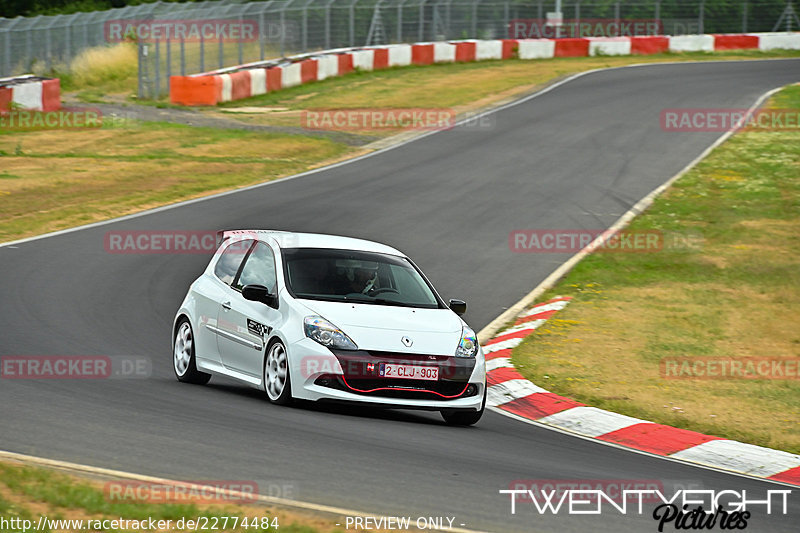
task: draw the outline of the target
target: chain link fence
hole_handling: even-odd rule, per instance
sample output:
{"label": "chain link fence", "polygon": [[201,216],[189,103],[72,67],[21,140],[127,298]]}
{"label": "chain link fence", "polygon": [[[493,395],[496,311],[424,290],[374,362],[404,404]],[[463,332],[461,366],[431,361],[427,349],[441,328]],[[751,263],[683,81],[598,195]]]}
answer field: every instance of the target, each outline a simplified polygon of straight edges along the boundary
{"label": "chain link fence", "polygon": [[[0,77],[24,73],[64,70],[82,50],[127,39],[139,42],[140,97],[156,98],[168,91],[169,75],[190,74],[318,50],[394,43],[477,38],[481,39],[538,37],[530,32],[555,9],[555,0],[279,0],[251,1],[220,0],[184,3],[153,3],[88,13],[8,19],[0,18]],[[790,1],[778,0],[563,0],[561,9],[565,23],[611,21],[619,22],[630,21],[656,21],[659,34],[739,33],[800,30],[800,21]]]}

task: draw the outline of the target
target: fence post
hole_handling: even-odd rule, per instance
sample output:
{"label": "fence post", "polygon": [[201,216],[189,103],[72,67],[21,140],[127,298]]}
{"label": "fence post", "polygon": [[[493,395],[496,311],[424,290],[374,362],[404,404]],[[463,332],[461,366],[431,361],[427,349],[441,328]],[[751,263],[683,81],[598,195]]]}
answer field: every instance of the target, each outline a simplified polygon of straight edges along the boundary
{"label": "fence post", "polygon": [[[238,40],[238,64],[240,65],[244,63],[243,58],[243,40],[240,35],[240,37]],[[243,25],[243,18],[241,14],[239,16],[239,22],[241,28]]]}
{"label": "fence post", "polygon": [[204,40],[202,32],[200,32],[200,42],[199,40],[200,48],[199,60],[200,62],[200,72],[204,72],[205,70],[204,66],[205,62],[205,57],[204,59],[205,51]]}
{"label": "fence post", "polygon": [[138,98],[140,99],[144,98],[144,85],[143,81],[144,75],[144,71],[146,67],[144,63],[144,45],[141,40],[137,42],[138,60],[137,78],[138,86]]}
{"label": "fence post", "polygon": [[49,25],[45,30],[46,50],[46,68],[49,72],[51,70],[52,62],[51,53],[51,33]]}
{"label": "fence post", "polygon": [[170,90],[171,80],[171,47],[172,37],[168,37],[165,41],[166,49],[166,83],[167,93],[169,94]]}
{"label": "fence post", "polygon": [[221,69],[224,67],[224,44],[222,34],[221,32],[219,36],[218,47],[218,68]]}
{"label": "fence post", "polygon": [[265,41],[266,39],[265,28],[264,11],[262,10],[259,15],[259,39],[260,59],[262,62],[265,58]]}
{"label": "fence post", "polygon": [[325,43],[325,49],[331,49],[330,40],[330,16],[331,2],[334,0],[330,0],[325,6],[325,19],[324,17],[325,23],[324,35]]}
{"label": "fence post", "polygon": [[748,4],[745,0],[742,4],[742,33],[747,33],[748,11]]}
{"label": "fence post", "polygon": [[451,8],[452,0],[447,0],[446,7],[446,18],[447,38],[452,40],[453,36],[451,30]]}
{"label": "fence post", "polygon": [[503,25],[505,36],[506,37],[510,37],[509,24],[509,3],[505,1],[504,6],[504,16]]}
{"label": "fence post", "polygon": [[160,72],[161,68],[160,61],[160,40],[156,39],[155,42],[155,59],[154,86],[154,92],[155,100],[158,100],[160,97]]}
{"label": "fence post", "polygon": [[355,15],[355,4],[360,0],[353,0],[349,5],[349,27],[350,47],[355,47],[355,23],[354,19]]}
{"label": "fence post", "polygon": [[285,19],[285,6],[282,7],[280,14],[281,29],[282,29],[280,37],[280,53],[281,57],[286,57],[284,52],[285,48],[285,31],[282,31],[286,28]]}
{"label": "fence post", "polygon": [[573,30],[573,37],[583,37],[581,33],[580,26],[580,1],[576,1],[574,6],[575,14],[575,23],[574,27],[575,27],[577,31],[577,36],[575,30]]}
{"label": "fence post", "polygon": [[308,1],[304,6],[302,12],[302,51],[303,53],[307,51],[308,21],[307,18],[307,9]]}
{"label": "fence post", "polygon": [[402,5],[408,0],[401,0],[398,5],[397,22],[397,39],[398,43],[403,43],[402,36]]}
{"label": "fence post", "polygon": [[704,34],[704,12],[705,0],[701,0],[699,8],[698,19],[698,34]]}
{"label": "fence post", "polygon": [[655,1],[655,7],[654,16],[657,27],[660,27],[662,32],[663,32],[663,24],[661,24],[660,15],[660,0]]}
{"label": "fence post", "polygon": [[65,52],[63,56],[65,62],[68,68],[71,57],[71,26],[67,23],[64,28],[65,28]]}
{"label": "fence post", "polygon": [[424,31],[425,17],[424,10],[425,4],[428,0],[422,0],[419,7],[418,35],[418,41],[420,42],[424,41]]}
{"label": "fence post", "polygon": [[181,76],[185,76],[185,43],[183,38],[181,38],[180,43],[180,54],[181,58],[180,59],[180,68]]}
{"label": "fence post", "polygon": [[620,3],[618,0],[615,4],[614,12],[615,14],[615,18],[616,36],[620,36]]}
{"label": "fence post", "polygon": [[11,71],[11,41],[10,37],[11,31],[10,29],[4,29],[4,43],[5,41],[4,50],[4,63],[3,68],[0,72],[0,75],[7,76],[14,75]]}
{"label": "fence post", "polygon": [[477,39],[477,17],[478,5],[481,0],[473,0],[472,9],[472,13],[471,38]]}

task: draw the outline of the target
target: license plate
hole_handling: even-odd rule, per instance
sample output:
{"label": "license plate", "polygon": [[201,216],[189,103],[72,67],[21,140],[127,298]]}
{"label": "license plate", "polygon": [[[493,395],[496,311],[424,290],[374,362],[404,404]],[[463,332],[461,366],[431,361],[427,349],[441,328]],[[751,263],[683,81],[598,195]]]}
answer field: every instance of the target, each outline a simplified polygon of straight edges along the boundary
{"label": "license plate", "polygon": [[399,364],[382,363],[379,368],[379,373],[381,377],[390,378],[408,379],[429,380],[439,380],[439,368],[430,366],[399,365]]}

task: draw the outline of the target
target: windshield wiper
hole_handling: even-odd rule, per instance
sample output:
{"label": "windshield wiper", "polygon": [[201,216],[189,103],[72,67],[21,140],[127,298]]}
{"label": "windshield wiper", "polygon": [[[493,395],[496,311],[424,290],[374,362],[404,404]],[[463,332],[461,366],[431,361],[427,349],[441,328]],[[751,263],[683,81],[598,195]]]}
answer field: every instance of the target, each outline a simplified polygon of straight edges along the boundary
{"label": "windshield wiper", "polygon": [[372,304],[378,304],[380,305],[395,306],[416,308],[420,306],[404,302],[394,301],[396,300],[389,300],[382,298],[372,298],[368,299],[364,298],[353,298],[345,297],[345,300],[349,302]]}

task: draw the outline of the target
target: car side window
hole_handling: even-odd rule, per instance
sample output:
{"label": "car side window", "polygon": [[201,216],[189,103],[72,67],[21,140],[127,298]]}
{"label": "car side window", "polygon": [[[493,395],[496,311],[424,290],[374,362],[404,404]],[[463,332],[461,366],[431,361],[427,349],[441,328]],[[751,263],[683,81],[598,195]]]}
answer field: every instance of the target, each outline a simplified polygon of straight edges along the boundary
{"label": "car side window", "polygon": [[273,294],[277,283],[276,274],[275,260],[273,252],[269,245],[262,242],[258,242],[248,257],[238,279],[233,286],[237,289],[241,290],[244,286],[253,284],[266,286]]}
{"label": "car side window", "polygon": [[253,240],[245,240],[230,244],[222,253],[215,267],[214,273],[220,280],[229,285],[233,282],[235,278],[244,257],[252,245]]}

